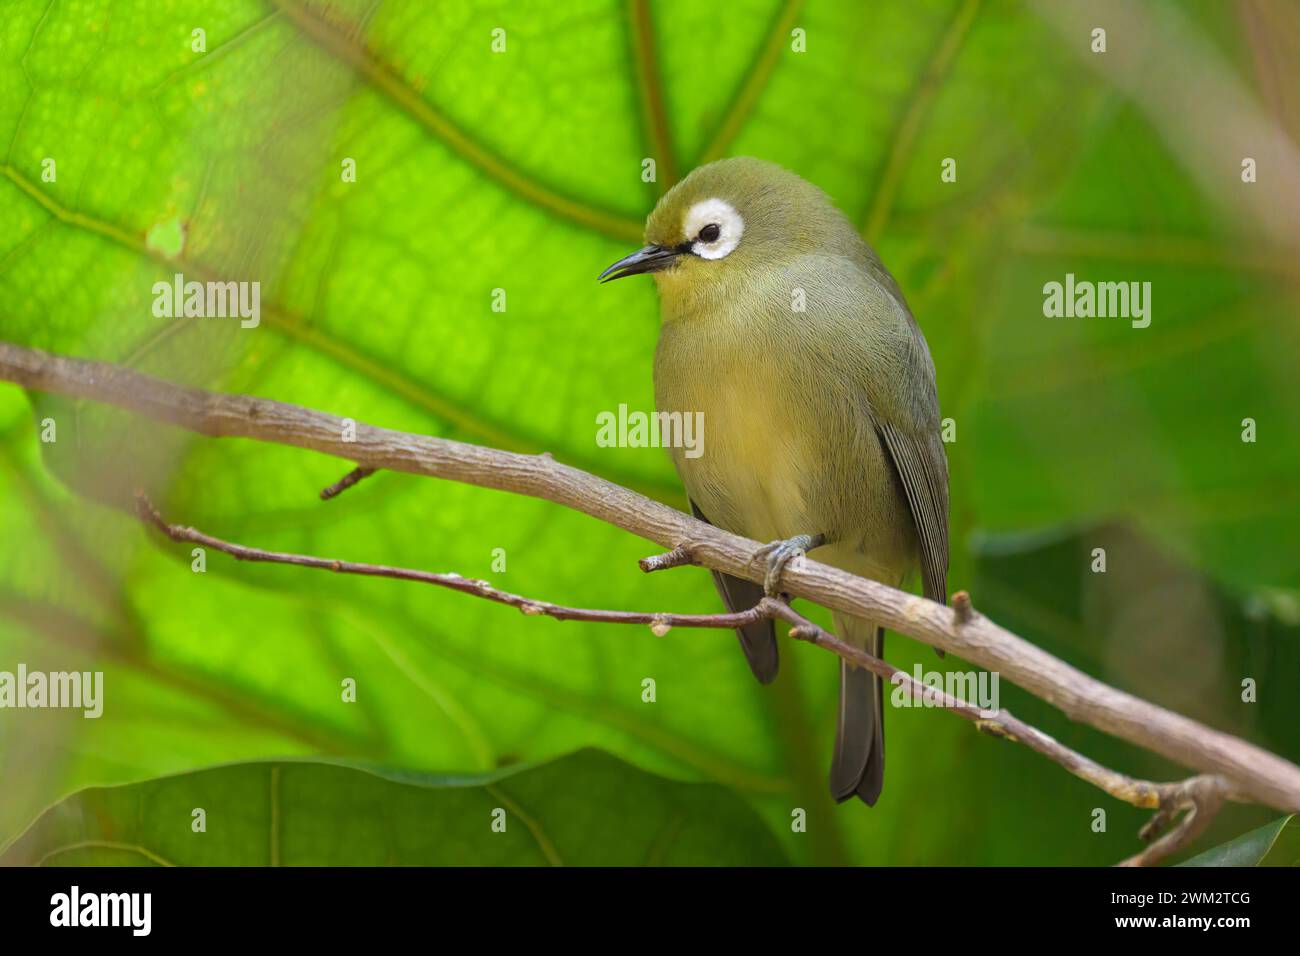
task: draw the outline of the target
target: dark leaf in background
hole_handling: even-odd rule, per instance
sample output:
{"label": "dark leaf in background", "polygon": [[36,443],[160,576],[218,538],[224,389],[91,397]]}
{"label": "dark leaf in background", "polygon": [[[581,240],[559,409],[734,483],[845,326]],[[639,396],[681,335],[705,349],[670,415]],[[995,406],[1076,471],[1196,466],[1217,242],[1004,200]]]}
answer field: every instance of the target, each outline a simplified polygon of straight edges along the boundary
{"label": "dark leaf in background", "polygon": [[541,766],[504,772],[477,780],[394,775],[354,767],[308,762],[272,762],[219,767],[127,786],[83,790],[50,809],[0,859],[2,864],[250,866],[447,865],[667,865],[671,866],[780,865],[788,862],[777,841],[750,807],[720,786],[674,782],[640,771],[602,752],[586,750]]}

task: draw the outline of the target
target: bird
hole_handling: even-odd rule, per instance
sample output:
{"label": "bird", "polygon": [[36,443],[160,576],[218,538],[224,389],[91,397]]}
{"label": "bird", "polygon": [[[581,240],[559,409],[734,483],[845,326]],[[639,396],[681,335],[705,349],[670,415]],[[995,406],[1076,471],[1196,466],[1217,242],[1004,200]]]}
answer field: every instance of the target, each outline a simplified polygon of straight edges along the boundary
{"label": "bird", "polygon": [[[699,166],[665,192],[646,221],[644,247],[616,261],[598,277],[603,282],[648,273],[657,285],[661,322],[654,360],[654,395],[658,413],[702,414],[704,443],[693,457],[678,448],[668,449],[697,519],[769,545],[759,553],[764,584],[714,571],[716,588],[729,611],[743,610],[780,591],[780,575],[790,561],[816,548],[818,560],[897,588],[919,569],[924,596],[943,602],[948,570],[948,467],[942,436],[935,367],[926,341],[896,281],[848,218],[821,189],[778,164],[751,157],[731,157]],[[855,797],[873,807],[882,793],[884,766],[883,689],[880,677],[841,658],[836,736],[829,773],[830,794],[839,804]],[[766,685],[776,678],[779,662],[774,623],[763,619],[736,630],[753,676]],[[884,629],[870,619],[834,612],[834,628],[844,640],[880,658]]]}

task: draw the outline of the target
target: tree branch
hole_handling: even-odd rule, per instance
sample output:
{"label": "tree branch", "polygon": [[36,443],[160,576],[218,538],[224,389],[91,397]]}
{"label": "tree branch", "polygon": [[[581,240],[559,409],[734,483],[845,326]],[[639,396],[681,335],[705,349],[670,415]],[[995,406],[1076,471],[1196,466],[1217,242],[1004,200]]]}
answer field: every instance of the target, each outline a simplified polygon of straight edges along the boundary
{"label": "tree branch", "polygon": [[[0,342],[0,377],[28,388],[105,402],[150,418],[213,437],[241,437],[313,450],[351,461],[362,467],[437,477],[541,498],[576,510],[671,549],[685,548],[692,563],[757,582],[765,571],[757,556],[763,545],[711,526],[610,482],[553,460],[549,455],[526,455],[364,425],[322,412],[270,400],[184,388],[110,364],[74,359]],[[1223,781],[1224,797],[1255,802],[1286,812],[1300,810],[1300,767],[1245,741],[1213,729],[1096,680],[971,610],[969,615],[804,557],[785,567],[782,583],[788,593],[845,613],[870,618],[889,629],[961,656],[1058,707],[1065,715]],[[1192,801],[1190,784],[1180,799]],[[1199,789],[1202,807],[1209,803]]]}
{"label": "tree branch", "polygon": [[[906,690],[910,701],[923,706],[938,707],[965,718],[981,731],[1025,745],[1116,798],[1133,805],[1158,810],[1139,835],[1148,842],[1182,810],[1187,812],[1172,831],[1121,865],[1149,865],[1173,853],[1200,833],[1220,808],[1229,789],[1221,778],[1205,775],[1177,783],[1158,784],[1129,777],[1105,768],[1002,709],[989,713],[954,695],[929,687],[880,658],[842,640],[799,614],[783,600],[767,596],[745,611],[699,615],[619,611],[563,606],[495,589],[488,581],[468,579],[456,573],[441,573],[265,550],[217,538],[193,528],[168,523],[144,494],[137,491],[136,503],[139,516],[174,541],[197,544],[244,561],[272,563],[429,584],[513,607],[530,616],[541,615],[564,621],[646,625],[660,638],[675,627],[731,630],[760,620],[781,620],[791,625],[789,636],[824,648]],[[689,561],[689,553],[680,548],[660,557],[681,562]],[[648,559],[641,564],[652,563],[651,571],[672,565]]]}

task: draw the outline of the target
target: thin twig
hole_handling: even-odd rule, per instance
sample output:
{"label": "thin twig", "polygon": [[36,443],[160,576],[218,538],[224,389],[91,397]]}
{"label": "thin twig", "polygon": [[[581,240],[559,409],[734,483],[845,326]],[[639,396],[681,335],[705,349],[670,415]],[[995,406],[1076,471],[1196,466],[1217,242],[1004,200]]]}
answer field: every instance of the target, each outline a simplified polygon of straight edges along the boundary
{"label": "thin twig", "polygon": [[[906,690],[911,702],[947,710],[971,722],[977,729],[1025,745],[1111,795],[1134,806],[1156,808],[1159,812],[1140,834],[1147,841],[1180,810],[1188,810],[1176,828],[1123,865],[1150,865],[1181,848],[1203,830],[1230,792],[1221,778],[1203,776],[1173,784],[1160,784],[1132,778],[1107,769],[1001,709],[988,712],[942,690],[926,686],[884,660],[846,642],[801,615],[782,599],[764,596],[753,608],[737,612],[696,615],[659,612],[634,612],[564,606],[501,591],[485,581],[469,579],[455,573],[440,573],[267,550],[223,540],[190,527],[168,523],[143,493],[136,492],[137,510],[142,519],[174,541],[197,544],[245,561],[274,563],[429,584],[517,608],[526,615],[595,623],[648,625],[660,637],[674,627],[730,630],[761,620],[781,620],[791,625],[788,635],[824,648]],[[688,557],[680,548],[668,553],[684,564]]]}
{"label": "thin twig", "polygon": [[670,551],[641,559],[638,563],[641,570],[648,573],[695,564],[689,545],[678,545]]}
{"label": "thin twig", "polygon": [[359,466],[350,471],[337,481],[320,491],[319,496],[321,500],[329,500],[373,474],[377,470],[371,467]]}
{"label": "thin twig", "polygon": [[[33,389],[112,404],[156,420],[213,437],[241,437],[318,451],[368,467],[442,478],[541,498],[581,512],[671,549],[686,541],[694,564],[761,584],[762,572],[753,562],[763,544],[732,534],[608,481],[543,456],[526,455],[355,423],[333,415],[277,401],[184,388],[110,363],[78,360],[0,341],[0,378]],[[1235,796],[1287,812],[1300,810],[1300,767],[1247,741],[1219,731],[1096,680],[978,613],[962,625],[954,609],[807,558],[786,567],[781,588],[792,595],[849,615],[870,619],[882,626],[957,655],[1051,703],[1069,717],[1205,774],[1223,777]]]}
{"label": "thin twig", "polygon": [[742,612],[698,615],[631,612],[570,607],[530,598],[497,589],[485,580],[467,578],[457,573],[438,573],[406,568],[266,550],[220,539],[191,527],[168,523],[144,493],[136,492],[137,511],[141,518],[175,541],[197,544],[228,555],[242,561],[282,564],[363,576],[378,577],[428,584],[472,595],[515,608],[525,615],[596,623],[649,625],[658,635],[673,627],[704,628],[737,628],[771,616],[769,609],[756,607]]}

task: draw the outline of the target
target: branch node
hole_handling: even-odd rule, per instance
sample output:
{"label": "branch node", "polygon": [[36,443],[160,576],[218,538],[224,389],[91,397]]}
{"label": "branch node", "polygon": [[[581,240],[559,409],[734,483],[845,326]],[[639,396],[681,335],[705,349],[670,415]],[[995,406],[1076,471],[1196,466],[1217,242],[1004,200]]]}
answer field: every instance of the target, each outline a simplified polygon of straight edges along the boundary
{"label": "branch node", "polygon": [[789,630],[789,637],[810,642],[816,644],[820,644],[821,629],[815,626],[806,624],[796,624]]}
{"label": "branch node", "polygon": [[783,620],[792,625],[788,632],[788,636],[794,639],[802,640],[821,646],[823,637],[828,636],[823,629],[800,614],[792,608],[788,601],[777,597],[765,596],[754,609],[758,614],[760,619]]}
{"label": "branch node", "polygon": [[676,546],[670,551],[641,559],[638,563],[641,570],[646,573],[669,569],[696,563],[693,556],[691,545],[687,543],[683,543]]}
{"label": "branch node", "polygon": [[952,595],[952,606],[956,625],[964,625],[973,620],[975,613],[968,591],[962,590]]}
{"label": "branch node", "polygon": [[377,469],[364,466],[358,466],[337,481],[320,491],[319,496],[321,500],[329,500],[373,474]]}
{"label": "branch node", "polygon": [[[1224,778],[1214,775],[1201,775],[1176,783],[1161,785],[1158,789],[1159,806],[1155,814],[1139,831],[1139,839],[1149,844],[1144,850],[1121,862],[1120,866],[1146,866],[1156,863],[1181,849],[1201,834],[1209,825],[1230,795],[1230,789]],[[1167,826],[1170,830],[1162,836],[1158,836]]]}

